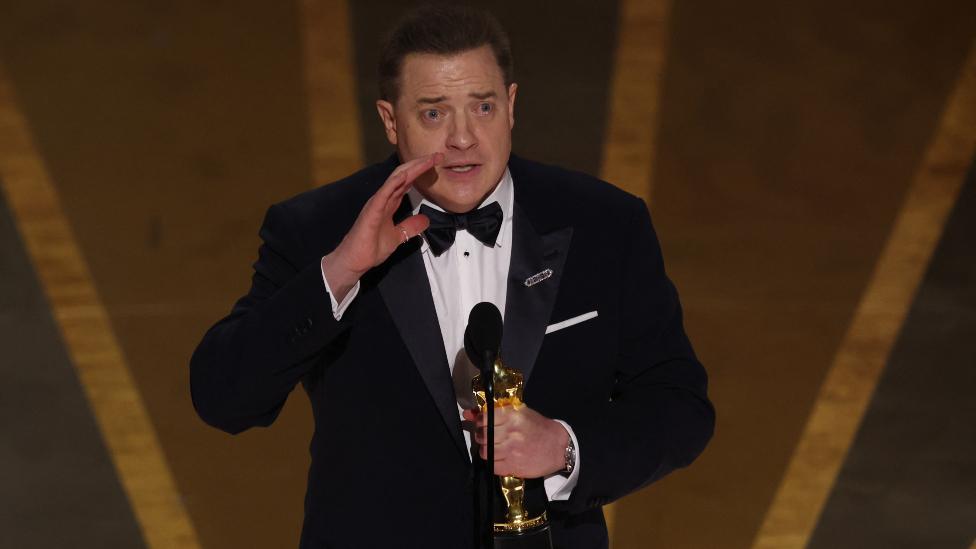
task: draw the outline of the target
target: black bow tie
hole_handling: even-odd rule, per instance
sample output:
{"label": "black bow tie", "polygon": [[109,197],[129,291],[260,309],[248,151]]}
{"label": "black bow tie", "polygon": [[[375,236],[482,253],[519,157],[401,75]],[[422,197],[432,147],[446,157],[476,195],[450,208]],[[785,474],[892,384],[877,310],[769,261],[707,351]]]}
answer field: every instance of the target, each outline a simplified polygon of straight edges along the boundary
{"label": "black bow tie", "polygon": [[454,214],[438,210],[422,204],[419,211],[430,219],[430,225],[423,234],[431,250],[438,256],[448,249],[454,243],[457,230],[466,229],[469,233],[487,246],[494,246],[498,235],[503,217],[503,212],[497,201],[486,206],[463,214]]}

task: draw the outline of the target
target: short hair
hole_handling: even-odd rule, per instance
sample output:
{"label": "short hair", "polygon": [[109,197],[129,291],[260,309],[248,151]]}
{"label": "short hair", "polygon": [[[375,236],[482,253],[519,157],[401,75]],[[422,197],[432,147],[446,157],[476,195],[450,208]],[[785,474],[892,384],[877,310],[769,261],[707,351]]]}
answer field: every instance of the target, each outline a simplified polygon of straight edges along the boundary
{"label": "short hair", "polygon": [[513,60],[508,36],[496,18],[486,11],[468,6],[446,5],[427,5],[411,11],[402,18],[385,40],[380,53],[378,68],[378,79],[380,98],[394,103],[399,97],[400,74],[405,56],[414,53],[425,53],[445,55],[458,54],[487,45],[491,47],[507,87],[514,81]]}

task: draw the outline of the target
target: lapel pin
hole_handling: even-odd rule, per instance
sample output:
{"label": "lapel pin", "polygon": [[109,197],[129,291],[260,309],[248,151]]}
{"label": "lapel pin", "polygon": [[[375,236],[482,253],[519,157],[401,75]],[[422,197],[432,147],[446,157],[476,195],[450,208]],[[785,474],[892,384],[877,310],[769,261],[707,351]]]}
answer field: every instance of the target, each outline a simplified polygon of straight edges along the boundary
{"label": "lapel pin", "polygon": [[531,276],[524,281],[524,284],[526,287],[530,287],[543,281],[551,277],[554,272],[550,269],[546,269],[536,274]]}

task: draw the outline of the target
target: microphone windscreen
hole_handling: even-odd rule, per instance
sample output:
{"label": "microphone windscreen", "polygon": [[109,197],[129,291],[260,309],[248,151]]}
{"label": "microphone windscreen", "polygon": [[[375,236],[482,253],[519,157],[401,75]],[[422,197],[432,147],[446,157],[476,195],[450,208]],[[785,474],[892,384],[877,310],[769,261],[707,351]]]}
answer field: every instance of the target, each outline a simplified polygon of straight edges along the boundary
{"label": "microphone windscreen", "polygon": [[469,315],[468,325],[465,331],[464,340],[465,351],[473,364],[482,364],[484,351],[491,351],[497,354],[501,344],[503,324],[501,314],[497,307],[489,302],[481,302],[474,306]]}

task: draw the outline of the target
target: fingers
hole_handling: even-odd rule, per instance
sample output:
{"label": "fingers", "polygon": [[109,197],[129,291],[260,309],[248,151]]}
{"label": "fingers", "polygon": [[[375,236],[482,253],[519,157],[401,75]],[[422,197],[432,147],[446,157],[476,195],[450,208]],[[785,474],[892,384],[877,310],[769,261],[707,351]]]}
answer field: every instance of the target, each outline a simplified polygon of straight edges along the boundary
{"label": "fingers", "polygon": [[[508,455],[508,453],[496,448],[493,457],[495,475],[502,475],[511,474],[518,461],[517,457]],[[487,451],[483,446],[479,450],[479,454],[482,460],[487,460]]]}
{"label": "fingers", "polygon": [[[496,407],[494,411],[494,424],[496,428],[502,427],[508,424],[510,421],[517,420],[516,414],[518,414],[517,409],[511,406],[502,406],[500,407]],[[482,421],[485,426],[487,423],[487,414],[481,414],[484,416]]]}
{"label": "fingers", "polygon": [[[512,474],[512,472],[518,465],[519,459],[518,457],[519,453],[517,448],[513,445],[511,441],[504,441],[500,442],[496,439],[493,452],[494,469],[495,474],[501,475]],[[488,460],[487,446],[484,442],[484,435],[479,436],[476,434],[476,441],[478,441],[478,452],[481,459]]]}
{"label": "fingers", "polygon": [[[508,406],[495,408],[495,430],[494,443],[496,450],[512,436],[518,438],[520,434],[520,421],[519,410]],[[462,413],[465,420],[473,422],[475,427],[473,434],[476,442],[484,449],[487,439],[487,414],[479,411],[471,410],[463,410]]]}
{"label": "fingers", "polygon": [[399,196],[406,192],[405,188],[409,183],[407,170],[410,166],[422,161],[431,162],[427,157],[422,157],[403,164],[397,167],[390,175],[383,184],[371,198],[371,201],[384,207],[387,205],[398,191],[402,191]]}
{"label": "fingers", "polygon": [[[521,473],[528,472],[520,463],[520,458],[516,455],[510,454],[503,449],[496,448],[493,457],[493,474],[500,476],[514,475],[518,476]],[[479,453],[482,460],[487,460],[487,452],[485,448],[481,447]]]}
{"label": "fingers", "polygon": [[397,233],[399,240],[399,244],[403,244],[407,242],[411,237],[407,231],[404,227],[398,225],[393,228]]}
{"label": "fingers", "polygon": [[[495,462],[503,461],[509,458],[508,454],[509,450],[507,446],[500,446],[496,444],[494,450],[493,455]],[[482,459],[487,459],[487,447],[483,445],[479,445],[479,454]]]}
{"label": "fingers", "polygon": [[381,203],[386,203],[390,197],[397,189],[406,184],[406,173],[401,171],[394,170],[394,171],[375,194],[372,198]]}
{"label": "fingers", "polygon": [[514,467],[510,466],[506,460],[495,460],[494,467],[494,471],[493,471],[496,476],[517,476],[517,471]]}
{"label": "fingers", "polygon": [[[496,429],[503,427],[514,421],[518,420],[517,416],[513,415],[519,412],[515,409],[507,406],[505,407],[499,407],[495,408],[494,423]],[[463,410],[463,415],[464,419],[474,422],[477,427],[483,431],[487,424],[487,414],[479,411]]]}
{"label": "fingers", "polygon": [[411,188],[413,181],[439,163],[443,161],[443,155],[439,153],[430,155],[412,160],[397,167],[384,184],[371,200],[375,199],[376,207],[381,208],[384,218],[392,215],[400,205],[403,197]]}
{"label": "fingers", "polygon": [[[496,447],[511,440],[522,440],[525,436],[521,431],[515,430],[511,430],[505,427],[496,426],[494,436],[494,444]],[[487,438],[487,426],[481,425],[473,432],[476,442],[482,445],[486,444]]]}
{"label": "fingers", "polygon": [[423,232],[429,226],[430,222],[426,215],[418,214],[405,219],[399,224],[394,227],[400,245]]}
{"label": "fingers", "polygon": [[430,155],[412,160],[400,166],[398,169],[402,169],[406,176],[406,182],[411,183],[418,177],[443,161],[443,154],[439,153],[435,153]]}
{"label": "fingers", "polygon": [[421,175],[443,161],[443,154],[439,153],[429,155],[417,158],[404,163],[399,166],[393,171],[384,184],[377,192],[376,195],[385,201],[394,193],[400,190]]}

